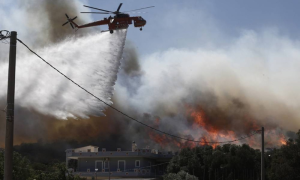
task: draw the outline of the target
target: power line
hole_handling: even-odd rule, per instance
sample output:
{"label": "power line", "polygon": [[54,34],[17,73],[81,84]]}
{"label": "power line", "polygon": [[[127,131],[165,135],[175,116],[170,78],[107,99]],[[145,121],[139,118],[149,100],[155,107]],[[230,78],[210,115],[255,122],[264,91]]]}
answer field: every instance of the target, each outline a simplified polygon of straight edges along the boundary
{"label": "power line", "polygon": [[[199,155],[203,153],[204,152],[201,152],[193,154],[190,156],[186,156],[179,159],[174,159],[174,157],[179,156],[180,156],[180,153],[177,154],[172,157],[172,159],[166,162],[161,163],[153,165],[143,166],[144,167],[139,167],[132,169],[125,169],[122,171],[120,172],[128,172],[132,170],[139,169],[151,168],[153,167],[160,166],[165,164],[169,164],[172,160],[173,159],[175,161],[179,161],[183,159],[189,158],[193,158],[195,155]],[[261,131],[257,130],[259,131],[255,131],[255,133],[253,133],[247,136],[240,138],[240,140],[248,138],[256,134]],[[50,171],[38,170],[31,168],[31,171],[32,170],[37,171],[51,173]],[[22,169],[28,169],[30,170],[29,168],[27,168],[15,166],[16,167]],[[118,172],[120,171],[110,171],[108,172],[105,173],[111,173]],[[75,172],[74,173],[78,174],[81,172]],[[57,173],[59,172],[56,172],[53,174]],[[103,173],[102,171],[101,173]]]}
{"label": "power line", "polygon": [[[151,166],[153,165],[149,166],[139,167],[138,169],[142,169],[152,167],[159,166],[165,164],[169,164],[174,157],[179,156],[180,156],[180,153],[177,153],[179,154],[173,156],[172,159],[167,162],[162,163],[158,164]],[[240,140],[248,138],[258,133],[260,131],[255,131],[255,133],[253,133],[247,136],[240,138]],[[187,158],[191,158],[195,156],[193,155],[199,155],[203,152],[198,152],[200,153],[192,154],[191,156],[187,156],[182,158],[183,159]],[[128,169],[124,170],[124,172],[132,170],[135,170],[133,169]],[[175,159],[174,159],[175,161],[180,160],[182,159]],[[138,168],[134,168],[136,169]]]}
{"label": "power line", "polygon": [[[74,81],[51,64],[36,53],[32,50],[24,43],[19,39],[17,39],[20,43],[24,45],[27,49],[38,57],[48,65],[51,67],[60,74],[77,86],[98,100],[102,102],[109,107],[126,117],[136,122],[153,130],[169,136],[175,138],[183,140],[188,141],[199,143],[203,143],[207,144],[210,143],[214,144],[229,143],[235,142],[246,138],[241,138],[229,141],[222,141],[218,142],[214,141],[205,141],[188,139],[186,138],[171,134],[155,128],[136,119],[132,117],[118,109],[107,103],[89,91]],[[246,136],[247,139],[250,136]],[[252,135],[254,135],[253,133]]]}
{"label": "power line", "polygon": [[[191,155],[192,156],[186,156],[179,159],[174,159],[174,157],[179,156],[180,156],[180,151],[179,153],[173,156],[172,159],[166,162],[160,163],[158,164],[145,166],[132,169],[126,169],[121,172],[126,172],[137,169],[142,169],[154,167],[166,164],[169,164],[172,160],[173,159],[175,161],[179,161],[183,159],[189,158],[193,158],[195,155],[199,155],[203,153],[203,152],[196,153]],[[247,136],[240,138],[240,140],[248,138],[258,133],[259,131],[260,133],[259,129],[258,131],[255,131],[255,133],[253,133]],[[109,171],[112,172],[119,172],[117,171]]]}

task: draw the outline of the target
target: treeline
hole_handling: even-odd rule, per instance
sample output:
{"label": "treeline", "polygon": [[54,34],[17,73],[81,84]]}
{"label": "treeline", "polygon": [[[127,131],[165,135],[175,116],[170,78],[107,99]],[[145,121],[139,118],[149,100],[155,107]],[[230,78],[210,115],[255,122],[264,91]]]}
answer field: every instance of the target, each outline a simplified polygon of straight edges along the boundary
{"label": "treeline", "polygon": [[[183,149],[179,152],[178,156],[174,156],[167,168],[167,174],[163,176],[165,180],[197,179],[202,180],[256,180],[260,179],[261,159],[261,152],[252,148],[245,144],[241,145],[236,145],[226,144],[222,146],[219,146],[214,149],[210,146],[206,146],[196,147],[192,149],[188,148]],[[265,152],[265,156],[266,180],[281,180],[285,179],[292,180],[300,180],[300,129],[297,134],[297,138],[293,140],[289,139],[286,144],[277,149],[275,149]]]}
{"label": "treeline", "polygon": [[[256,150],[245,144],[241,145],[237,145],[225,144],[225,145],[216,147],[215,149],[211,146],[202,146],[191,149],[187,148],[181,150],[178,155],[173,157],[167,168],[167,173],[163,176],[164,180],[181,180],[185,179],[192,180],[196,179],[203,180],[260,180],[261,158],[260,150]],[[57,146],[51,146],[48,144],[35,143],[37,144],[24,144],[14,148],[21,153],[14,152],[13,161],[13,175],[14,179],[30,180],[34,179],[39,180],[78,180],[81,178],[69,175],[64,162],[65,158],[65,147],[58,149],[58,147],[65,143],[58,143]],[[296,180],[300,180],[300,129],[295,139],[289,139],[286,144],[277,149],[273,149],[265,153],[266,180],[284,180],[282,179]],[[0,179],[3,179],[4,171],[4,152],[0,150]]]}
{"label": "treeline", "polygon": [[[68,172],[66,168],[65,163],[52,163],[47,165],[45,164],[34,162],[33,163],[29,161],[29,159],[16,152],[14,152],[13,157],[13,179],[16,180],[34,180],[32,179],[39,180],[80,180],[79,176],[74,176]],[[3,180],[4,178],[4,152],[0,150],[0,179]]]}

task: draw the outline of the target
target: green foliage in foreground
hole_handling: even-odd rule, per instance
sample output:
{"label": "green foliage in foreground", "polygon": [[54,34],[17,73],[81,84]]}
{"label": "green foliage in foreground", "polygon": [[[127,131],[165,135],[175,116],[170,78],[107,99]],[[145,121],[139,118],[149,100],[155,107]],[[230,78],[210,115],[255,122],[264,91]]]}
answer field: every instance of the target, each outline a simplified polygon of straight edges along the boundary
{"label": "green foliage in foreground", "polygon": [[[171,161],[167,168],[167,175],[163,177],[166,180],[170,179],[169,175],[176,177],[170,174],[181,174],[184,172],[195,176],[200,179],[234,179],[251,179],[259,176],[260,162],[260,152],[251,148],[245,144],[241,146],[227,144],[222,146],[219,146],[214,149],[210,146],[203,146],[192,148],[194,149],[186,148],[181,150],[178,156],[175,156]],[[180,179],[186,179],[184,176]]]}
{"label": "green foliage in foreground", "polygon": [[177,174],[173,173],[170,173],[164,176],[164,180],[198,180],[198,178],[194,176],[189,174],[186,172],[181,170],[181,172],[180,170]]}
{"label": "green foliage in foreground", "polygon": [[[199,179],[212,180],[216,179],[229,180],[246,180],[259,179],[260,173],[260,151],[252,148],[245,144],[240,146],[236,145],[225,144],[214,149],[210,146],[206,146],[196,147],[192,149],[188,148],[182,149],[178,155],[173,157],[167,168],[167,174],[163,176],[165,180],[190,180]],[[291,139],[287,141],[286,145],[281,146],[279,149],[274,149],[265,153],[266,176],[266,180],[281,180],[285,179],[292,180],[300,180],[300,130],[299,130],[295,139]],[[50,157],[47,164],[35,161],[33,162],[29,161],[27,157],[25,157],[18,153],[14,152],[13,161],[13,178],[16,180],[30,180],[34,179],[39,180],[80,180],[78,176],[74,177],[73,175],[69,174],[64,163],[56,162],[52,162]],[[4,171],[4,153],[0,149],[0,179],[3,179]]]}
{"label": "green foliage in foreground", "polygon": [[[30,180],[34,179],[39,180],[80,180],[79,176],[74,176],[68,173],[68,172],[64,163],[55,163],[50,165],[46,165],[38,163],[35,163],[31,164],[31,162],[25,157],[24,157],[18,153],[14,152],[13,157],[13,179],[18,180]],[[4,179],[4,154],[1,150],[0,153],[0,179]]]}
{"label": "green foliage in foreground", "polygon": [[[182,180],[191,178],[193,177],[188,178],[182,175],[194,175],[200,180],[204,179],[206,180],[210,179],[212,180],[216,179],[231,180],[233,179],[238,180],[245,180],[260,179],[260,175],[261,155],[259,150],[255,150],[244,143],[242,146],[226,144],[222,146],[219,146],[214,149],[210,146],[206,146],[196,147],[192,149],[188,148],[182,149],[178,155],[173,157],[167,168],[167,173],[164,177],[165,180],[175,179]],[[266,180],[281,180],[285,179],[294,180],[300,180],[300,130],[298,130],[297,137],[293,140],[288,140],[286,145],[281,146],[279,149],[274,149],[265,153]]]}

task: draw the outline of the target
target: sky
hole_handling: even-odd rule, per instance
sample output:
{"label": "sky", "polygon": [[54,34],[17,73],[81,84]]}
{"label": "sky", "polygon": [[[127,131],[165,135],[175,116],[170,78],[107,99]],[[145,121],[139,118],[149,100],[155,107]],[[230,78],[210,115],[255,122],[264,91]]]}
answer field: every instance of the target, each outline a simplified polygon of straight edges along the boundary
{"label": "sky", "polygon": [[[299,28],[300,24],[297,18],[300,14],[298,9],[300,2],[296,0],[286,1],[276,0],[270,1],[266,0],[258,1],[242,1],[228,0],[224,1],[208,0],[190,0],[186,1],[176,0],[154,0],[150,1],[146,0],[127,0],[123,1],[111,0],[99,0],[95,1],[91,0],[81,0],[82,4],[110,10],[116,10],[120,2],[124,3],[121,10],[125,11],[150,6],[156,6],[152,8],[140,11],[145,13],[141,14],[148,22],[141,33],[138,28],[130,27],[128,33],[127,39],[133,42],[137,49],[140,55],[146,55],[154,52],[166,50],[172,48],[193,48],[201,46],[226,46],[232,39],[237,38],[246,30],[253,30],[257,32],[272,28],[278,30],[279,33],[292,38],[300,38]],[[92,15],[91,19],[89,14],[79,14],[77,15],[88,23],[91,20],[96,21],[104,18],[106,15]],[[1,3],[5,6],[4,11],[9,12],[13,9],[18,9],[17,4],[13,4],[11,0],[2,0]],[[15,20],[23,12],[21,11],[9,18],[6,17],[4,12],[1,16],[1,21],[7,21],[11,18]],[[78,8],[81,11],[88,11],[89,9],[80,5]],[[107,29],[107,26],[101,26],[102,29]],[[20,25],[24,25],[24,21],[20,21]],[[39,23],[34,25],[38,27]]]}
{"label": "sky", "polygon": [[[262,31],[269,28],[275,28],[281,33],[292,38],[300,38],[300,32],[299,34],[300,22],[296,20],[300,16],[299,8],[300,2],[296,0],[286,1],[277,0],[271,1],[266,0],[258,1],[244,1],[228,0],[224,1],[208,0],[190,0],[186,1],[176,0],[168,1],[154,0],[150,1],[144,0],[132,0],[120,1],[113,0],[107,1],[101,0],[97,1],[86,1],[89,5],[100,8],[111,10],[116,10],[120,2],[124,3],[120,11],[142,8],[140,7],[156,6],[153,8],[144,10],[145,14],[140,14],[148,21],[142,32],[139,32],[138,28],[129,27],[127,40],[133,41],[140,54],[144,55],[159,51],[163,51],[172,48],[193,48],[201,46],[225,46],[233,39],[239,37],[244,30]],[[95,20],[103,18],[103,15],[94,15],[93,18]],[[83,7],[82,10],[89,10]],[[81,16],[85,16],[83,13]]]}

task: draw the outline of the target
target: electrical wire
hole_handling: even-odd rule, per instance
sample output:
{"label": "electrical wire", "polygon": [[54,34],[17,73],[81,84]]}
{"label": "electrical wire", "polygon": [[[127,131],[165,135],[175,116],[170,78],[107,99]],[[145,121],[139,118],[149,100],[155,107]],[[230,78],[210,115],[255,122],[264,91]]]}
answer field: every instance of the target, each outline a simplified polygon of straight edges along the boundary
{"label": "electrical wire", "polygon": [[[178,154],[173,156],[171,160],[170,160],[166,162],[161,163],[153,165],[134,168],[135,169],[126,169],[122,171],[115,171],[103,172],[99,172],[100,173],[114,173],[118,172],[116,173],[125,172],[125,173],[128,172],[133,171],[137,169],[139,170],[143,170],[143,169],[155,167],[167,164],[169,164],[172,160],[179,161],[183,159],[192,158],[196,155],[199,155],[203,152],[198,152],[200,153],[193,154],[190,156],[183,157],[179,159],[174,159],[174,157],[179,156],[180,156],[179,152]],[[33,170],[37,172],[39,171],[41,172],[52,173],[49,171],[38,170],[26,168],[22,167],[14,166],[20,169],[24,169]],[[256,132],[245,137],[242,138],[244,139],[248,138],[258,133],[261,130],[256,130],[258,131],[254,131]],[[81,173],[86,173],[84,172],[70,172],[71,174],[78,175]],[[59,173],[57,172],[53,173],[55,174]],[[98,172],[93,172],[96,173],[98,173]],[[92,173],[94,173],[92,172],[90,172]]]}
{"label": "electrical wire", "polygon": [[[245,139],[244,137],[237,139],[229,141],[205,141],[189,139],[172,134],[168,133],[153,127],[138,120],[125,113],[111,105],[107,103],[89,91],[77,83],[59,70],[51,64],[36,53],[32,50],[23,42],[19,39],[17,39],[20,43],[24,45],[27,49],[38,57],[48,65],[60,74],[77,86],[98,100],[102,102],[109,107],[126,117],[136,122],[153,130],[171,137],[176,138],[182,140],[199,143],[210,144],[217,144],[230,143],[235,142],[240,140]],[[248,138],[248,136],[245,137]]]}
{"label": "electrical wire", "polygon": [[[132,169],[126,169],[120,172],[126,172],[131,171],[137,169],[142,169],[154,167],[166,164],[169,164],[172,160],[173,158],[176,162],[177,161],[188,158],[192,158],[196,155],[199,155],[203,152],[198,152],[200,153],[193,154],[190,156],[183,157],[179,159],[174,159],[174,157],[179,156],[180,156],[179,152],[177,155],[172,156],[172,159],[167,162],[157,164],[148,166],[140,167]],[[243,139],[249,138],[250,137],[258,133],[260,130],[256,131],[254,132],[256,133],[253,133],[247,136],[243,137]],[[109,171],[111,172],[106,172],[108,173],[119,172],[117,171]]]}

